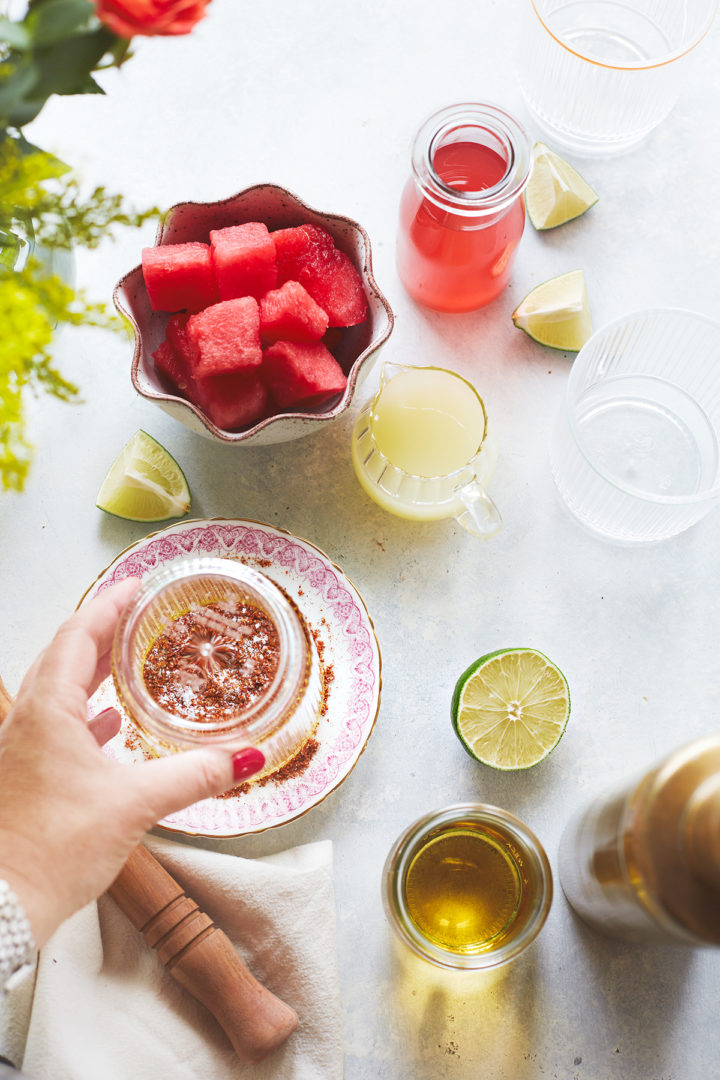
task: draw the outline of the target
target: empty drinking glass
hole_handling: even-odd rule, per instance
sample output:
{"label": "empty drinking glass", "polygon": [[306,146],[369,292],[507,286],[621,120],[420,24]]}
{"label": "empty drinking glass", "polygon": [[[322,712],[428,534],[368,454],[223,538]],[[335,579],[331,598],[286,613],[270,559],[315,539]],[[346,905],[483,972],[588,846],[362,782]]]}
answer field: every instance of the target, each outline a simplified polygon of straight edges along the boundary
{"label": "empty drinking glass", "polygon": [[720,500],[720,325],[701,315],[677,309],[644,310],[617,320],[594,334],[579,353],[570,372],[565,403],[559,416],[551,446],[551,469],[560,493],[572,514],[593,531],[612,540],[632,544],[663,540],[688,528],[710,511]]}
{"label": "empty drinking glass", "polygon": [[526,0],[525,20],[521,25],[518,77],[526,102],[535,122],[552,141],[580,155],[608,154],[626,150],[638,143],[670,112],[676,102],[694,49],[710,28],[719,0]]}

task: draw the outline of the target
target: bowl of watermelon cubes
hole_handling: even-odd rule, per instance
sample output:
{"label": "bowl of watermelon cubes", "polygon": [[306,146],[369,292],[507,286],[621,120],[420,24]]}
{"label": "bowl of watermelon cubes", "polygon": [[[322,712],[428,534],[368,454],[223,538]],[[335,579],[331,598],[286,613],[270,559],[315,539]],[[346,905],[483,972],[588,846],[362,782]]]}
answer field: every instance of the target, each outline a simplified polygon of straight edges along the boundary
{"label": "bowl of watermelon cubes", "polygon": [[261,183],[217,203],[179,203],[166,214],[153,247],[143,249],[142,263],[123,277],[114,290],[115,307],[130,320],[136,334],[131,376],[136,391],[202,436],[225,443],[273,444],[303,436],[334,420],[346,410],[393,329],[393,312],[373,278],[370,240],[362,226],[348,218],[316,211],[284,188]]}

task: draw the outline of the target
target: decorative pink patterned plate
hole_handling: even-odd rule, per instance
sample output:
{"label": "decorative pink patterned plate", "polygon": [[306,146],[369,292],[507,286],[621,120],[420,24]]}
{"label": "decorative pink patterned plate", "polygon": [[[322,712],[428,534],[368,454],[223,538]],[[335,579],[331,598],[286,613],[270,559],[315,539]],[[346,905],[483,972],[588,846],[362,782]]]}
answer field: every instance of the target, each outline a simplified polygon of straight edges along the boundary
{"label": "decorative pink patterned plate", "polygon": [[[255,521],[217,519],[182,522],[150,535],[120,554],[87,591],[82,603],[117,580],[130,576],[143,577],[163,564],[192,555],[216,556],[238,559],[267,574],[289,594],[303,613],[317,642],[327,682],[326,710],[320,718],[316,735],[318,747],[301,775],[249,785],[247,792],[202,801],[159,822],[161,828],[188,835],[230,837],[257,832],[292,821],[320,802],[350,774],[372,731],[379,707],[381,680],[381,658],[372,623],[360,595],[342,572],[317,547],[286,532]],[[106,751],[117,760],[132,761],[143,757],[130,724],[124,720],[122,732],[106,745]],[[90,703],[93,715],[110,705],[120,708],[111,678],[104,681]]]}

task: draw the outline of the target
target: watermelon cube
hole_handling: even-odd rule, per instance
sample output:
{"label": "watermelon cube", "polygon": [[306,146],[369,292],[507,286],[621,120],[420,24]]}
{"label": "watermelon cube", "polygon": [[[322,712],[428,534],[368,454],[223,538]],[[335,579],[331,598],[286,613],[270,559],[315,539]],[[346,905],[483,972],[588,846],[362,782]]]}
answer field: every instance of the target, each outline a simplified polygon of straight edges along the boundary
{"label": "watermelon cube", "polygon": [[332,236],[320,227],[308,224],[274,231],[272,235],[275,245],[278,279],[281,284],[288,280],[297,280],[302,267],[307,263],[316,249],[333,250],[335,245]]}
{"label": "watermelon cube", "polygon": [[220,301],[248,295],[258,298],[277,285],[277,270],[274,241],[265,224],[258,222],[251,222],[210,232],[212,260]]}
{"label": "watermelon cube", "polygon": [[361,279],[351,260],[344,252],[334,249],[331,253],[323,254],[311,264],[301,270],[299,279],[319,306],[328,312],[329,326],[351,326],[361,324],[365,320],[367,313],[367,303]]}
{"label": "watermelon cube", "polygon": [[224,430],[235,430],[257,421],[268,412],[269,395],[256,367],[251,371],[194,378],[190,372],[193,356],[192,347],[187,329],[188,316],[172,316],[168,323],[166,339],[153,355],[158,370],[172,382],[180,394],[198,406],[217,427]]}
{"label": "watermelon cube", "polygon": [[170,382],[174,388],[182,392],[186,390],[188,385],[185,370],[178,357],[171,343],[166,338],[152,355],[158,372]]}
{"label": "watermelon cube", "polygon": [[167,340],[174,350],[179,364],[183,371],[187,381],[190,377],[193,353],[187,330],[188,315],[176,314],[169,317],[166,332]]}
{"label": "watermelon cube", "polygon": [[220,429],[232,431],[254,423],[268,412],[269,396],[266,388],[258,374],[241,372],[207,377],[194,380],[191,390],[191,400],[200,407],[209,419]]}
{"label": "watermelon cube", "polygon": [[196,312],[216,302],[218,297],[209,245],[197,242],[163,245],[142,249],[142,272],[151,307],[156,311],[176,312],[182,310]]}
{"label": "watermelon cube", "polygon": [[[279,282],[296,278],[300,264],[299,259],[309,250],[311,234],[306,230],[308,226],[298,226],[273,231],[271,235],[275,244],[276,260],[278,268]],[[328,240],[333,247],[334,242],[328,233],[324,233]],[[325,232],[318,228],[318,232]]]}
{"label": "watermelon cube", "polygon": [[260,342],[260,324],[258,301],[253,297],[247,296],[217,303],[190,317],[187,322],[186,331],[191,348],[190,369],[194,378],[238,372],[261,367],[262,353]]}
{"label": "watermelon cube", "polygon": [[260,301],[260,332],[262,340],[269,343],[279,340],[306,342],[312,342],[321,339],[328,326],[328,316],[314,301],[303,286],[296,281],[288,280],[279,289],[268,292]]}
{"label": "watermelon cube", "polygon": [[330,326],[347,326],[360,324],[366,319],[367,303],[361,278],[349,257],[335,247],[332,237],[324,229],[308,224],[291,229],[279,230],[272,234],[275,240],[279,282],[297,280],[323,310],[327,312]]}
{"label": "watermelon cube", "polygon": [[318,405],[344,390],[348,382],[340,366],[322,343],[303,343],[279,341],[266,348],[263,355],[263,379],[278,407]]}

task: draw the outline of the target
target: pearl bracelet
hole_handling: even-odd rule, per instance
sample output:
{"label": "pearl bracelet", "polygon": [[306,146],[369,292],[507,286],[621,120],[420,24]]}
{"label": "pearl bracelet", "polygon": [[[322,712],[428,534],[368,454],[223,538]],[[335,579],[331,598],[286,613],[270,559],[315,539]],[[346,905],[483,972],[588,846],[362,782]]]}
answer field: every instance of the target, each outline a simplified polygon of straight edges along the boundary
{"label": "pearl bracelet", "polygon": [[31,969],[37,950],[30,923],[19,900],[6,881],[0,878],[0,989],[7,991],[15,986]]}

